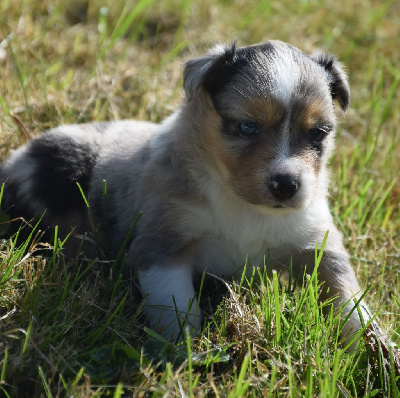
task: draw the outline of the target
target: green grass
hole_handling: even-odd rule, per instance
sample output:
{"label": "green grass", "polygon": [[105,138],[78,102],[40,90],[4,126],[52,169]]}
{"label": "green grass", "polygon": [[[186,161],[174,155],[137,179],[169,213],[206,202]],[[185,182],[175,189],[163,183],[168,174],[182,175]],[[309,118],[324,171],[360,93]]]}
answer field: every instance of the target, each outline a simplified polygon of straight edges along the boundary
{"label": "green grass", "polygon": [[[62,123],[135,118],[158,122],[173,111],[180,102],[182,63],[189,58],[200,54],[216,42],[238,41],[239,46],[273,38],[290,42],[308,52],[321,48],[337,54],[346,65],[352,89],[352,105],[337,136],[337,150],[332,160],[331,206],[360,282],[367,291],[366,299],[381,325],[398,345],[400,329],[400,185],[398,177],[400,162],[400,121],[399,70],[400,5],[398,1],[351,0],[344,2],[308,0],[292,1],[165,0],[113,1],[63,0],[1,0],[0,8],[0,158],[39,132]],[[13,239],[0,241],[0,395],[33,397],[68,396],[226,396],[230,397],[257,396],[314,397],[399,396],[398,377],[368,355],[362,343],[358,353],[346,354],[339,338],[340,326],[337,312],[322,316],[324,304],[317,303],[318,283],[314,275],[303,290],[294,290],[292,284],[280,286],[276,277],[269,279],[261,271],[227,287],[216,279],[204,283],[227,291],[198,338],[176,347],[142,325],[141,308],[117,270],[106,260],[83,265],[79,260],[65,261],[61,254],[62,242],[38,243],[36,231],[19,247]],[[5,217],[0,216],[0,231],[4,230]],[[40,256],[39,249],[48,251],[46,258]]]}

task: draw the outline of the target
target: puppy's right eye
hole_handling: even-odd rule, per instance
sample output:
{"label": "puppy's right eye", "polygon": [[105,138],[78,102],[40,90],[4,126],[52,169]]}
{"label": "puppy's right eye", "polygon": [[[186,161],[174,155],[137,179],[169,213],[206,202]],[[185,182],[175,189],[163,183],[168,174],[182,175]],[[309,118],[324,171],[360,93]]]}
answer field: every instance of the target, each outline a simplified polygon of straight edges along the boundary
{"label": "puppy's right eye", "polygon": [[241,121],[239,124],[240,131],[245,135],[253,135],[258,133],[258,128],[257,123],[256,123],[252,121]]}

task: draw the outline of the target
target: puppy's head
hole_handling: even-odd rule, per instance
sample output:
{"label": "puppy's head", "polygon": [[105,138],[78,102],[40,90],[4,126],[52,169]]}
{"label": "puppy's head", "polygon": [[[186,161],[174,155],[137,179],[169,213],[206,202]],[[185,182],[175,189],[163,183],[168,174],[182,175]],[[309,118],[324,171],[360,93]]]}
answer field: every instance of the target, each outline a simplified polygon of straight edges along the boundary
{"label": "puppy's head", "polygon": [[187,62],[184,74],[184,85],[188,106],[198,124],[196,129],[201,136],[209,167],[223,185],[229,189],[238,197],[268,212],[304,208],[308,206],[316,195],[326,195],[328,178],[326,170],[326,164],[333,142],[335,119],[333,100],[337,100],[343,111],[347,109],[350,96],[348,83],[342,68],[333,56],[325,54],[310,56],[287,44],[275,40],[261,44],[236,49],[234,45],[228,48],[217,47],[205,56]]}

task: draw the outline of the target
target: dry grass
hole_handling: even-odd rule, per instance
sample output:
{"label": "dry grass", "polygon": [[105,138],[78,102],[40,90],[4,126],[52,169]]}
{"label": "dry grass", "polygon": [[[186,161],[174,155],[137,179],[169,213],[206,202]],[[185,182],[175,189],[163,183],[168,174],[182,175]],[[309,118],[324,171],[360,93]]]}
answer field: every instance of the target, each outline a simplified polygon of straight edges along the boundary
{"label": "dry grass", "polygon": [[[241,46],[272,38],[287,41],[308,52],[321,48],[336,53],[347,66],[352,88],[352,105],[338,138],[338,149],[333,161],[332,208],[346,237],[346,245],[353,258],[353,264],[364,287],[372,285],[367,300],[395,341],[399,342],[400,324],[400,185],[398,177],[400,161],[400,100],[398,85],[400,79],[398,41],[400,34],[400,1],[351,0],[344,2],[308,0],[296,2],[290,1],[167,0],[161,3],[153,0],[132,1],[56,0],[2,0],[0,6],[0,157],[4,158],[10,149],[23,144],[29,137],[58,124],[131,118],[159,121],[172,112],[180,102],[182,63],[190,57],[201,54],[214,43],[238,41]],[[65,264],[56,249],[50,261],[34,255],[35,244],[30,244],[31,258],[24,258],[24,250],[17,250],[10,241],[3,241],[0,254],[0,391],[11,396],[120,395],[122,390],[134,396],[166,395],[233,396],[351,396],[395,393],[393,377],[383,374],[380,365],[367,364],[364,349],[357,355],[349,355],[337,350],[337,317],[321,318],[311,291],[304,309],[304,320],[291,319],[300,298],[284,289],[278,294],[270,281],[237,287],[225,298],[204,334],[191,347],[192,355],[184,348],[168,344],[145,332],[138,320],[140,310],[126,287],[100,263],[85,269],[78,262]],[[278,300],[281,311],[283,330],[281,341],[277,339],[275,304]],[[290,340],[285,340],[285,322],[298,322]]]}

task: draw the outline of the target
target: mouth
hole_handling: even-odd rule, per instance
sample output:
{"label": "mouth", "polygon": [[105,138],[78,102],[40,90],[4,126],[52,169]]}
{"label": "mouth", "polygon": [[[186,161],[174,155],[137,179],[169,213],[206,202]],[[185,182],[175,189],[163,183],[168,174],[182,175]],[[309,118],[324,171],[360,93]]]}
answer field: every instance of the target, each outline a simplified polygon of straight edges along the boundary
{"label": "mouth", "polygon": [[260,212],[267,215],[278,215],[287,214],[294,210],[294,208],[284,206],[280,204],[268,205],[265,204],[261,205],[256,205],[255,208]]}

